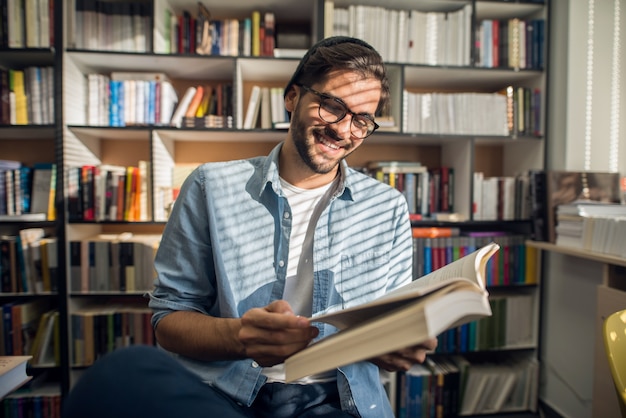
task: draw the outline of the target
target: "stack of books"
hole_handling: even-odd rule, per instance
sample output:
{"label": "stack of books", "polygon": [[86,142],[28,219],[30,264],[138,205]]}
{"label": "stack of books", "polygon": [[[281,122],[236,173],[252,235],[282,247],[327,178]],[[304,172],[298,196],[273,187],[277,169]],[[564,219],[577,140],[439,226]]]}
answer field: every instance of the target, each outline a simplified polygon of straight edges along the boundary
{"label": "stack of books", "polygon": [[583,200],[579,200],[566,204],[557,206],[556,244],[593,252],[606,254],[621,257],[626,257],[626,205]]}

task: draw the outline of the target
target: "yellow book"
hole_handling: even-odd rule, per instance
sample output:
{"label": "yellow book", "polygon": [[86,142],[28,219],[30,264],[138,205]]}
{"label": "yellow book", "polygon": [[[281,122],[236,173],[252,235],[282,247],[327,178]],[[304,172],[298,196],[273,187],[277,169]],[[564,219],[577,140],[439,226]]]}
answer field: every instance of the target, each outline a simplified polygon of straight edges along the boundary
{"label": "yellow book", "polygon": [[134,171],[134,167],[128,165],[126,173],[125,191],[124,206],[124,211],[123,220],[127,221],[131,221],[133,214],[132,210],[134,198],[133,197],[135,190],[133,182],[135,181]]}
{"label": "yellow book", "polygon": [[213,89],[209,86],[208,86],[204,88],[204,93],[201,101],[196,111],[195,117],[203,117],[208,114],[207,113],[209,109],[210,102],[212,98]]}
{"label": "yellow book", "polygon": [[40,248],[41,267],[41,271],[43,283],[43,291],[47,292],[51,291],[51,282],[49,266],[48,253],[48,248],[47,250],[48,243],[48,239],[44,238],[40,240],[39,246]]}
{"label": "yellow book", "polygon": [[56,187],[56,177],[57,175],[56,164],[52,164],[51,167],[50,190],[48,198],[47,220],[52,221],[56,220],[56,209],[55,205]]}
{"label": "yellow book", "polygon": [[538,282],[537,278],[538,272],[538,259],[540,256],[540,250],[536,248],[528,246],[525,246],[526,255],[525,260],[525,284],[537,284]]}
{"label": "yellow book", "polygon": [[252,11],[252,29],[251,33],[252,37],[251,48],[252,56],[260,56],[261,47],[260,42],[260,29],[261,15],[259,11]]}
{"label": "yellow book", "polygon": [[13,88],[12,92],[14,93],[15,101],[15,124],[20,125],[25,125],[29,123],[28,119],[27,100],[25,89],[24,71],[20,70],[9,70]]}

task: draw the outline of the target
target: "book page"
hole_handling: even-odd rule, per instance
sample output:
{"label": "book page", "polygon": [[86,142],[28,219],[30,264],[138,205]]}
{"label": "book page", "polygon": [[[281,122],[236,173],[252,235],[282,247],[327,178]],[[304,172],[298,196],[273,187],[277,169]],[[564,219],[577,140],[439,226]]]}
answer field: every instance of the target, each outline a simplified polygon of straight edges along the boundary
{"label": "book page", "polygon": [[[447,282],[458,277],[462,277],[470,279],[484,289],[486,288],[485,275],[485,267],[490,257],[499,249],[499,244],[491,243],[468,255],[451,263],[420,278],[413,282],[423,286],[433,286],[437,283]],[[401,288],[388,293],[390,294],[403,288]]]}
{"label": "book page", "polygon": [[373,301],[354,307],[314,316],[309,320],[317,322],[326,322],[334,325],[341,324],[340,329],[369,319],[388,311],[423,297],[445,287],[449,287],[448,291],[462,287],[486,294],[484,274],[486,264],[490,257],[498,251],[499,245],[492,243],[474,252],[408,284],[392,291]]}

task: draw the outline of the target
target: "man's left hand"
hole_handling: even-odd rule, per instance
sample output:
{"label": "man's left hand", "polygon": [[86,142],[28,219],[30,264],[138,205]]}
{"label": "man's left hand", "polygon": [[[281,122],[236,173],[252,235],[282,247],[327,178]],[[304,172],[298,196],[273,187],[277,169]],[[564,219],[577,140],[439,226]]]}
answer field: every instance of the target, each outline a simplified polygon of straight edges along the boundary
{"label": "man's left hand", "polygon": [[406,371],[413,365],[417,363],[422,363],[425,361],[427,353],[434,351],[438,343],[437,339],[432,339],[418,345],[386,354],[370,359],[371,362],[377,365],[381,368],[388,371]]}

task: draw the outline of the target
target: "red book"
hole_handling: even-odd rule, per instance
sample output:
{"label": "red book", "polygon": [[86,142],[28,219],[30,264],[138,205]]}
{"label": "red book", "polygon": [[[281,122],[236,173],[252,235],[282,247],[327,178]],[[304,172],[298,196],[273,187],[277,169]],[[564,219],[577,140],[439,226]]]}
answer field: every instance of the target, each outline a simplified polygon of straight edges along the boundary
{"label": "red book", "polygon": [[88,221],[95,221],[95,198],[96,200],[95,191],[95,173],[96,167],[92,165],[82,165],[81,182],[83,213],[83,220]]}
{"label": "red book", "polygon": [[185,117],[194,118],[197,110],[202,100],[204,93],[204,87],[200,85],[196,87],[196,91],[185,113]]}

